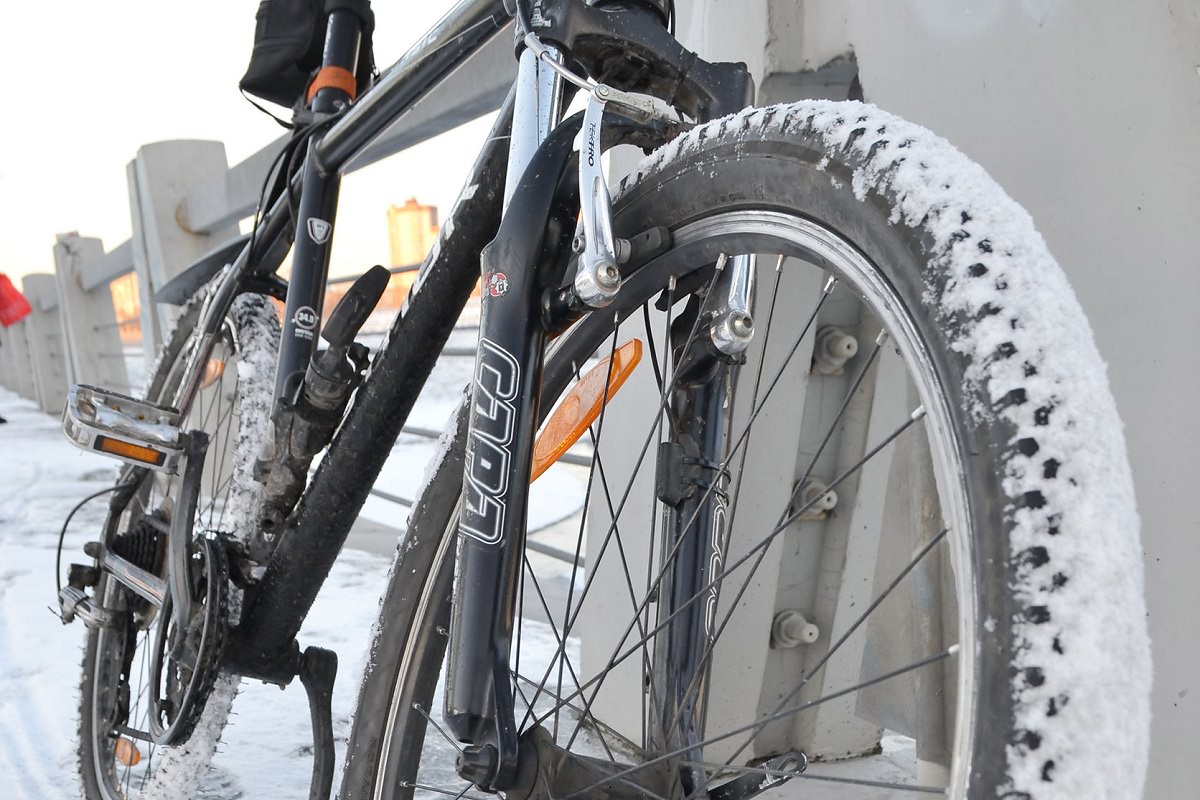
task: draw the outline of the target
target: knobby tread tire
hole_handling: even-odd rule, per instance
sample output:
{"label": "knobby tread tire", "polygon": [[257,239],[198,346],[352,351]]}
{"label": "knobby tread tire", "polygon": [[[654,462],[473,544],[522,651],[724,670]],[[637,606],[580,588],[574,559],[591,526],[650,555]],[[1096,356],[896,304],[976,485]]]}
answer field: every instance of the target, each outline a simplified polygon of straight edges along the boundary
{"label": "knobby tread tire", "polygon": [[[237,336],[239,361],[240,413],[235,449],[234,475],[228,500],[235,510],[227,512],[223,527],[234,537],[244,540],[253,529],[259,489],[251,474],[272,404],[274,365],[279,342],[278,317],[269,297],[244,293],[236,298],[227,318]],[[192,731],[186,742],[156,751],[158,773],[167,777],[147,784],[139,797],[157,800],[185,800],[192,797],[211,761],[237,692],[238,677],[220,674],[215,668],[206,676],[204,688],[205,701],[194,706],[187,727]],[[96,771],[91,742],[91,702],[96,664],[97,633],[89,630],[83,660],[80,702],[78,758],[83,794],[89,800],[105,800]],[[152,369],[145,397],[158,397],[174,363],[182,356],[186,343],[194,335],[204,293],[200,292],[185,304]],[[221,592],[220,619],[227,620],[239,610],[238,597],[228,592],[228,566],[220,545],[222,580],[227,589]],[[216,645],[218,654],[225,632],[221,630]]]}
{"label": "knobby tread tire", "polygon": [[[1029,217],[982,170],[941,138],[863,103],[805,102],[737,114],[698,128],[649,156],[623,185],[614,209],[617,234],[624,237],[657,225],[675,229],[721,212],[783,210],[819,221],[848,240],[877,268],[924,341],[955,428],[973,525],[970,557],[976,573],[976,723],[970,737],[968,797],[1019,800],[1139,797],[1147,762],[1150,670],[1136,509],[1119,418],[1084,313]],[[409,745],[424,721],[410,713],[387,719],[404,652],[413,652],[417,604],[423,596],[436,598],[430,613],[444,614],[451,565],[434,563],[440,539],[451,527],[462,471],[462,437],[450,449],[411,517],[408,536],[399,547],[361,687],[342,793],[345,798],[374,797],[381,740],[395,724]],[[428,662],[440,663],[443,641],[436,641],[413,683],[429,686]],[[1117,771],[1107,757],[1122,753]]]}

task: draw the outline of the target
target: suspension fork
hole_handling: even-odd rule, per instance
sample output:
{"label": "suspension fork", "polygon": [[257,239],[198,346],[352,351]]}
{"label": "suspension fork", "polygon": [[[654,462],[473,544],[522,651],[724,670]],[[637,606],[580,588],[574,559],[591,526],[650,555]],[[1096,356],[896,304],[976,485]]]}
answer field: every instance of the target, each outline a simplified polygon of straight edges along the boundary
{"label": "suspension fork", "polygon": [[[728,451],[737,359],[720,352],[711,344],[713,320],[703,320],[696,327],[697,297],[689,311],[673,322],[671,337],[677,376],[668,401],[669,435],[660,446],[656,488],[664,507],[662,558],[670,562],[660,589],[659,620],[670,620],[656,639],[653,695],[659,707],[652,709],[648,727],[652,752],[685,751],[679,760],[698,765],[704,760],[697,744],[704,738],[708,683],[716,621],[719,583],[708,586],[723,569],[728,543],[727,523],[729,471],[723,467]],[[675,772],[685,796],[704,796],[706,776],[702,766],[689,766]]]}
{"label": "suspension fork", "polygon": [[460,771],[478,785],[506,789],[515,777],[519,739],[508,666],[525,535],[532,442],[536,432],[545,332],[541,324],[541,290],[535,268],[561,165],[569,158],[575,126],[562,126],[550,137],[559,105],[559,78],[527,48],[520,57],[505,195],[505,211],[497,238],[482,252],[482,311],[465,464],[463,504],[459,525],[459,561],[452,615],[444,709],[446,724],[458,739],[472,744],[464,750]]}

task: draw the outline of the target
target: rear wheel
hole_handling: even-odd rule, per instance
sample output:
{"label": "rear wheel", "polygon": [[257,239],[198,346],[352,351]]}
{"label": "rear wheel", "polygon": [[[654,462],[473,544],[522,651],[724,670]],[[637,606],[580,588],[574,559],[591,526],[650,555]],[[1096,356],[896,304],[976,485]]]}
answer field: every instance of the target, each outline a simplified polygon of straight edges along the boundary
{"label": "rear wheel", "polygon": [[[1119,423],[1086,320],[1027,216],[974,165],[930,133],[859,104],[805,103],[739,115],[702,127],[650,157],[616,203],[620,236],[662,225],[673,232],[672,250],[628,275],[611,313],[593,314],[556,342],[547,357],[542,406],[548,409],[589,361],[636,336],[650,355],[593,426],[581,516],[571,524],[529,535],[569,562],[556,568],[527,551],[512,667],[517,721],[572,753],[621,765],[565,778],[541,772],[555,797],[686,795],[676,776],[698,770],[712,797],[749,797],[778,779],[804,783],[803,797],[1098,797],[1137,796],[1145,766],[1149,672],[1134,505]],[[714,309],[713,264],[734,255],[753,255],[758,269],[754,340],[733,395],[725,485],[728,540],[709,550],[711,577],[684,606],[705,604],[716,587],[701,674],[665,701],[663,582],[681,542],[666,541],[654,460],[672,425],[664,400],[676,381],[666,332]],[[342,796],[383,798],[472,794],[454,770],[455,747],[437,730],[462,476],[463,421],[459,435],[412,514],[385,597],[349,745]],[[700,704],[700,738],[683,748],[663,744],[655,722]],[[1133,756],[1118,777],[1089,760],[1116,749]],[[1090,655],[1102,651],[1124,666],[1119,691]]]}
{"label": "rear wheel", "polygon": [[[206,771],[237,688],[237,677],[217,677],[215,668],[230,598],[224,552],[214,535],[218,533],[244,542],[254,527],[258,489],[251,472],[270,407],[273,365],[278,346],[278,324],[274,307],[266,297],[245,294],[235,301],[208,362],[200,391],[183,426],[185,430],[204,430],[209,440],[194,529],[198,537],[194,581],[208,625],[184,633],[169,625],[170,603],[158,609],[104,574],[94,591],[104,607],[117,610],[117,627],[89,631],[84,657],[80,710],[80,761],[85,797],[105,799],[191,797]],[[110,514],[105,530],[105,544],[136,565],[166,577],[166,531],[180,476],[145,475],[126,507]],[[199,296],[185,308],[144,393],[148,399],[167,404],[180,381],[202,306]],[[180,661],[170,655],[183,637],[191,637],[201,659]],[[178,746],[158,747],[140,735],[153,731],[181,742]]]}

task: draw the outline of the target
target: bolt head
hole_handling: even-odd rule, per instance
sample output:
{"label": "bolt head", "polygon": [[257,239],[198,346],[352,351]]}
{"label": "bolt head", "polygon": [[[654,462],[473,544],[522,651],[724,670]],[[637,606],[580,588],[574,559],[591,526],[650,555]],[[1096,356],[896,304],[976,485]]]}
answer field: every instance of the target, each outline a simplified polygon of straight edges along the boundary
{"label": "bolt head", "polygon": [[751,316],[745,313],[735,313],[730,320],[730,328],[733,333],[740,338],[749,337],[753,332],[753,322]]}
{"label": "bolt head", "polygon": [[597,269],[597,282],[601,285],[607,288],[617,287],[620,283],[620,274],[618,269],[612,265],[607,265]]}
{"label": "bolt head", "polygon": [[573,239],[571,245],[573,251],[577,254],[581,253],[585,250],[586,242],[583,235],[576,235]]}

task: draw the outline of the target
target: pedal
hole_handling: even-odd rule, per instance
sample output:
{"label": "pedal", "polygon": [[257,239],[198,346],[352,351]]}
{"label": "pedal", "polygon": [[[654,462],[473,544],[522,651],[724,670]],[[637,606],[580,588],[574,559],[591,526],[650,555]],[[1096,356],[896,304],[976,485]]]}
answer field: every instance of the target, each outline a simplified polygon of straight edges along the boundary
{"label": "pedal", "polygon": [[115,613],[100,606],[82,589],[69,585],[62,588],[58,597],[60,609],[60,618],[65,625],[73,622],[76,617],[82,619],[87,627],[94,629],[115,627],[117,618]]}
{"label": "pedal", "polygon": [[153,469],[169,474],[175,474],[184,450],[185,436],[179,428],[178,411],[91,386],[75,385],[70,390],[63,416],[63,429],[70,441],[82,449],[103,453],[128,463]]}

